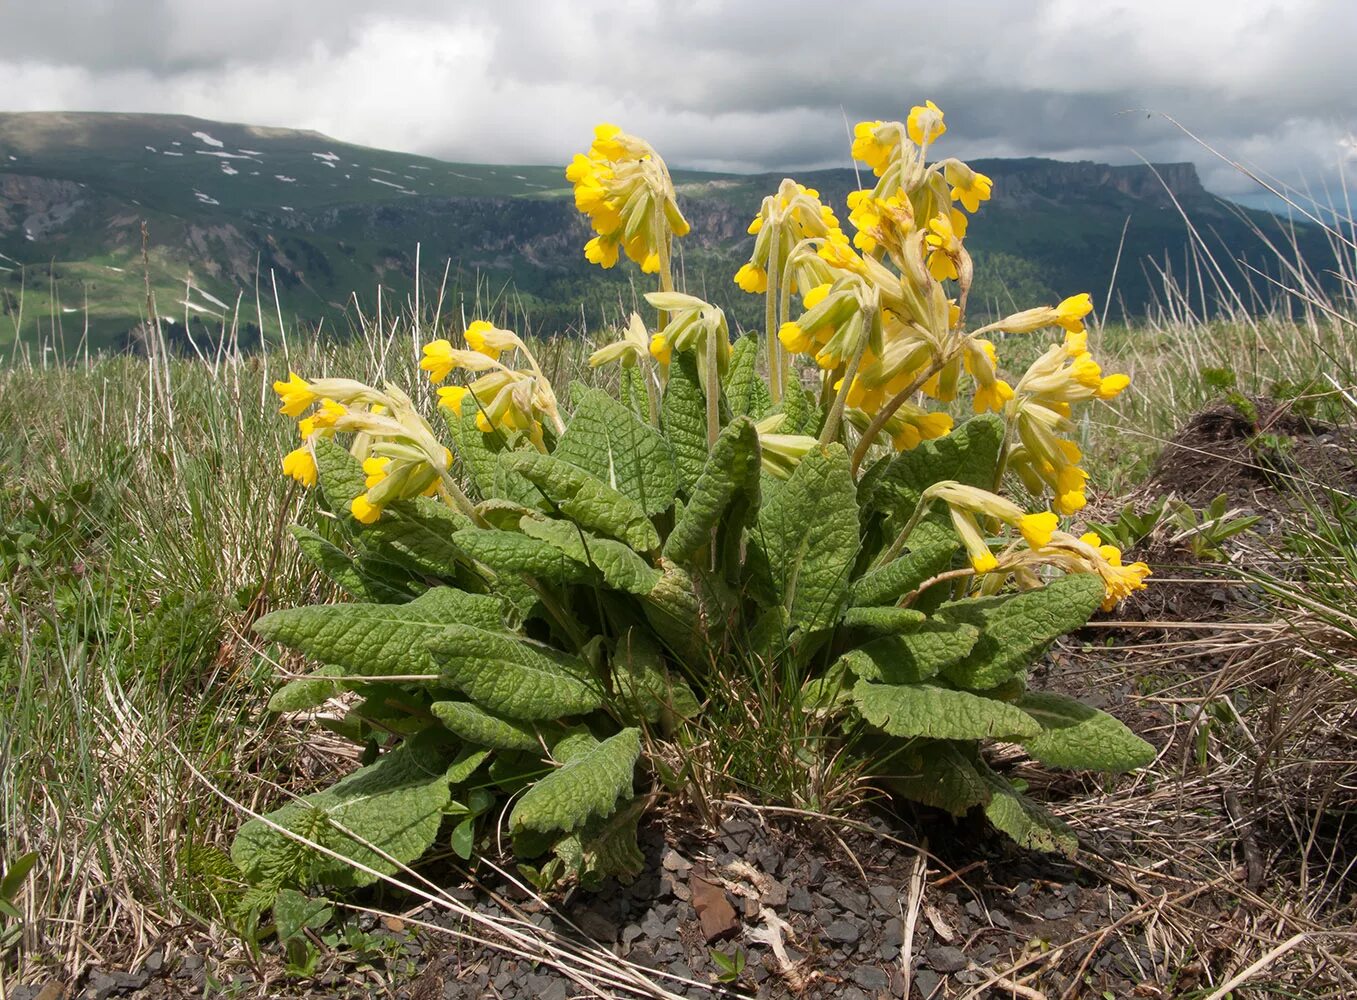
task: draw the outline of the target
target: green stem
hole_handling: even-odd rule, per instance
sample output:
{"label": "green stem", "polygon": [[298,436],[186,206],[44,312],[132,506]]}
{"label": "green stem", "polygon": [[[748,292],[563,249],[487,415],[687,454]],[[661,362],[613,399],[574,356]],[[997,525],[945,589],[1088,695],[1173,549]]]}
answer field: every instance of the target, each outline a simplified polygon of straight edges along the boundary
{"label": "green stem", "polygon": [[445,502],[471,519],[476,526],[488,528],[488,524],[479,513],[459,484],[447,470],[437,470],[439,475]]}
{"label": "green stem", "polygon": [[864,432],[852,456],[852,473],[856,475],[871,445],[894,413],[930,379],[950,361],[950,357],[934,361],[933,365],[885,404],[873,419]]}
{"label": "green stem", "polygon": [[819,438],[819,444],[825,446],[837,438],[843,411],[846,405],[846,399],[867,346],[871,339],[871,332],[876,320],[876,309],[873,305],[863,308],[863,330],[860,343],[852,356],[840,382],[840,387]]}
{"label": "green stem", "polygon": [[778,337],[776,304],[779,286],[780,271],[779,266],[780,234],[777,221],[772,221],[769,239],[769,258],[766,272],[768,285],[765,294],[765,331],[767,346],[770,397],[774,406],[780,403],[783,395],[781,347]]}
{"label": "green stem", "polygon": [[889,563],[897,557],[903,549],[909,537],[931,505],[931,499],[922,496],[910,518],[891,544],[871,565],[871,569],[876,569]]}
{"label": "green stem", "polygon": [[718,347],[717,342],[718,330],[709,327],[706,334],[705,364],[706,368],[706,414],[709,451],[714,445],[720,432],[719,415],[720,387],[718,365]]}

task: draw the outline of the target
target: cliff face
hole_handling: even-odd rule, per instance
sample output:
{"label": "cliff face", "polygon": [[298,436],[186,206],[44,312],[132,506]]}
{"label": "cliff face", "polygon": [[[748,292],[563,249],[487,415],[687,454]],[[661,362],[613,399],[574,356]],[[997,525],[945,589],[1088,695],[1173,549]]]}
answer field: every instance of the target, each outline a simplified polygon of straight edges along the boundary
{"label": "cliff face", "polygon": [[1070,162],[1039,159],[1018,159],[1014,160],[982,160],[973,163],[974,168],[991,176],[994,181],[994,197],[1006,201],[1039,198],[1066,202],[1073,195],[1104,191],[1114,192],[1153,207],[1172,207],[1169,192],[1180,201],[1197,201],[1212,197],[1201,184],[1194,165],[1189,163],[1113,166],[1086,161]]}

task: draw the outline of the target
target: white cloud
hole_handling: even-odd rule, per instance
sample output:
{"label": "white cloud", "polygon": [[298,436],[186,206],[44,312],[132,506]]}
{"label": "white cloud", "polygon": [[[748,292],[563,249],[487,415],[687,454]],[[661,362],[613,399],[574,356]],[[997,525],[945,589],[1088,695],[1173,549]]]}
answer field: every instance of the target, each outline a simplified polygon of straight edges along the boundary
{"label": "white cloud", "polygon": [[0,17],[0,89],[13,109],[160,111],[319,130],[343,140],[469,161],[560,162],[586,143],[593,123],[610,119],[651,139],[674,164],[734,169],[772,169],[847,164],[844,118],[902,116],[909,104],[930,96],[949,112],[948,148],[960,155],[1048,155],[1119,162],[1193,159],[1216,190],[1240,194],[1251,185],[1162,118],[1169,114],[1227,154],[1294,182],[1333,183],[1357,118],[1347,81],[1357,41],[1357,5],[1348,0],[1100,0],[1061,0],[1016,4],[1002,0],[959,0],[926,8],[887,0],[861,0],[828,7],[754,0],[705,0],[699,3],[489,0],[449,5],[433,0],[394,0],[380,7],[356,0],[244,0],[224,6],[193,0],[49,0],[42,4],[8,5]]}

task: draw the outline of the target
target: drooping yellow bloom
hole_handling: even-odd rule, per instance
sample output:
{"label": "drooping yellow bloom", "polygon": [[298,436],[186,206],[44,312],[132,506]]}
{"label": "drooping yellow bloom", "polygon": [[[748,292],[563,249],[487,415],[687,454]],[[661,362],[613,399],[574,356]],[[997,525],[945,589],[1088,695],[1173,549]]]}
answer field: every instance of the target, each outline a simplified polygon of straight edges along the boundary
{"label": "drooping yellow bloom", "polygon": [[465,332],[465,337],[470,348],[474,351],[497,361],[505,351],[521,347],[522,343],[516,334],[511,331],[497,328],[487,321],[477,320],[469,324]]}
{"label": "drooping yellow bloom", "polygon": [[318,471],[310,444],[303,444],[286,455],[282,461],[282,470],[285,475],[289,476],[305,487],[312,487],[316,484],[318,477]]}
{"label": "drooping yellow bloom", "polygon": [[585,257],[591,262],[609,269],[617,263],[620,249],[647,273],[657,273],[672,238],[686,236],[690,227],[678,206],[673,182],[661,157],[645,140],[626,134],[613,124],[598,125],[588,154],[577,154],[566,168],[566,177],[574,187],[576,209],[588,216],[596,236],[585,244]]}
{"label": "drooping yellow bloom", "polygon": [[[847,240],[833,211],[819,200],[819,192],[787,178],[781,182],[776,193],[765,197],[748,231],[756,236],[749,260],[736,273],[734,281],[743,291],[753,294],[766,294],[770,281],[768,270],[775,262],[779,273],[773,276],[780,284],[783,270],[798,247],[807,240],[846,244]],[[806,253],[791,262],[790,292],[813,284]]]}
{"label": "drooping yellow bloom", "polygon": [[856,159],[868,164],[876,176],[881,176],[885,171],[898,151],[899,139],[897,132],[899,126],[897,122],[865,121],[855,125],[851,155]]}
{"label": "drooping yellow bloom", "polygon": [[929,248],[927,266],[930,274],[937,280],[959,280],[958,262],[962,249],[961,240],[964,236],[966,227],[965,216],[954,210],[945,215],[941,213],[929,220],[926,241]]}
{"label": "drooping yellow bloom", "polygon": [[283,403],[280,412],[291,417],[299,417],[303,412],[320,398],[311,385],[294,372],[289,372],[288,381],[275,381],[272,387]]}
{"label": "drooping yellow bloom", "polygon": [[360,494],[351,501],[350,510],[353,517],[361,523],[371,525],[381,518],[382,508],[371,503],[365,494]]}
{"label": "drooping yellow bloom", "polygon": [[1083,318],[1093,311],[1091,296],[1087,293],[1081,293],[1062,300],[1055,308],[1055,314],[1054,323],[1071,332],[1078,333],[1084,330]]}
{"label": "drooping yellow bloom", "polygon": [[909,113],[906,125],[909,138],[915,143],[921,146],[926,145],[934,141],[947,131],[943,119],[945,114],[929,99],[923,106],[914,106]]}
{"label": "drooping yellow bloom", "polygon": [[944,168],[944,175],[950,187],[950,195],[952,199],[961,203],[968,212],[977,212],[981,202],[989,200],[992,192],[992,182],[990,178],[973,170],[966,164],[958,160],[948,160]]}
{"label": "drooping yellow bloom", "polygon": [[440,338],[424,345],[422,350],[423,356],[419,364],[420,368],[428,372],[432,383],[437,384],[445,380],[452,371],[462,369],[473,372],[485,371],[498,366],[497,358],[478,350],[466,350],[454,348],[448,340]]}

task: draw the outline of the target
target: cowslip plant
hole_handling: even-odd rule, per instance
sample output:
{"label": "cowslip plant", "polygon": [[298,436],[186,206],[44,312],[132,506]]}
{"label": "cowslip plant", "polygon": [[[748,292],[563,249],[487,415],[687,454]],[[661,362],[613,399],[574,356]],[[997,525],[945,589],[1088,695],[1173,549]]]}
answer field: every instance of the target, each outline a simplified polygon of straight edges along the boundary
{"label": "cowslip plant", "polygon": [[[1071,437],[1073,406],[1117,394],[1129,380],[1103,374],[1086,349],[1087,295],[967,330],[964,313],[973,267],[964,245],[966,215],[990,196],[990,181],[953,158],[929,165],[925,155],[944,130],[941,112],[928,103],[902,122],[859,124],[854,149],[880,180],[849,199],[852,241],[816,192],[788,180],[758,210],[752,256],[735,278],[742,290],[766,295],[766,331],[732,341],[721,309],[672,287],[672,241],[687,232],[667,170],[648,144],[606,125],[566,173],[596,233],[585,255],[606,268],[624,254],[658,277],[653,328],[638,315],[590,363],[617,366],[617,392],[574,384],[560,396],[515,333],[473,322],[461,347],[443,338],[426,345],[421,366],[438,388],[441,436],[398,387],[292,376],[275,384],[286,414],[298,418],[303,443],[283,461],[286,473],[319,490],[334,531],[293,530],[302,551],[352,596],[353,602],[274,611],[255,630],[320,664],[273,695],[275,711],[328,706],[323,724],[367,747],[365,767],[240,829],[232,857],[257,886],[360,886],[427,853],[442,833],[458,856],[507,840],[539,879],[635,874],[641,866],[636,823],[662,795],[685,792],[684,748],[733,693],[729,677],[755,671],[759,689],[789,696],[820,735],[810,748],[827,756],[848,747],[876,783],[956,815],[980,808],[994,825],[1027,847],[1071,852],[1074,835],[985,761],[986,743],[1011,742],[1045,765],[1117,772],[1145,764],[1151,749],[1112,717],[1060,694],[1027,691],[1025,673],[1051,643],[1142,585],[1148,571],[1093,535],[1062,531],[1060,518],[1082,506],[1084,478]],[[994,336],[1065,330],[1014,385],[1002,379]],[[939,407],[970,385],[976,414],[957,426]],[[1009,484],[1027,487],[1021,503],[1000,493]]]}

